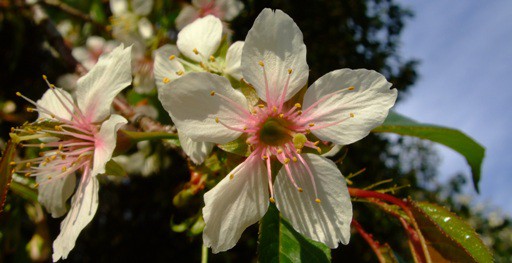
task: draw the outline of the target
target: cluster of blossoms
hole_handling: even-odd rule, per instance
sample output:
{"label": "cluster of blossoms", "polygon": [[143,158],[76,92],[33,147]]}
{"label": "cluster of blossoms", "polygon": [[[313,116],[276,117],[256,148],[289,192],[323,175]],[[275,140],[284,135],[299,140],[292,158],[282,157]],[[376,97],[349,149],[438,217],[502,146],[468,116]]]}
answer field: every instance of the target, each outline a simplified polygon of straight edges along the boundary
{"label": "cluster of blossoms", "polygon": [[[70,209],[61,226],[61,232],[54,243],[53,261],[65,258],[72,249],[81,230],[92,220],[98,205],[98,175],[106,173],[105,164],[110,161],[116,144],[116,133],[127,120],[111,112],[111,104],[117,94],[132,83],[132,71],[135,76],[134,87],[147,86],[141,82],[151,79],[150,87],[157,86],[158,98],[176,126],[182,149],[195,164],[201,165],[216,145],[244,139],[249,146],[249,156],[204,196],[205,207],[201,210],[206,224],[203,233],[203,241],[215,253],[233,248],[246,228],[260,220],[272,202],[299,233],[334,248],[349,241],[352,207],[345,179],[333,162],[321,155],[319,144],[346,145],[361,139],[383,122],[396,99],[397,93],[380,73],[369,70],[340,69],[326,74],[311,85],[301,97],[298,92],[307,86],[309,73],[302,33],[293,20],[282,11],[266,9],[261,12],[244,41],[229,43],[229,33],[221,19],[228,21],[235,17],[244,6],[236,0],[215,1],[195,0],[181,12],[176,21],[179,32],[176,45],[165,45],[154,51],[152,58],[147,58],[148,50],[135,51],[153,36],[153,26],[146,18],[153,6],[151,1],[131,0],[111,1],[113,33],[118,41],[132,46],[125,48],[123,44],[115,48],[100,38],[91,39],[87,49],[73,52],[81,55],[91,71],[77,81],[76,98],[49,83],[50,88],[38,102],[31,101],[40,115],[34,123],[14,129],[15,138],[26,147],[37,147],[42,150],[40,157],[15,163],[17,172],[36,177],[39,187],[39,200],[55,218],[66,214],[66,202],[74,192]],[[250,89],[258,98],[247,97],[241,86]],[[24,143],[37,138],[42,143]],[[145,65],[143,70],[131,64]]]}

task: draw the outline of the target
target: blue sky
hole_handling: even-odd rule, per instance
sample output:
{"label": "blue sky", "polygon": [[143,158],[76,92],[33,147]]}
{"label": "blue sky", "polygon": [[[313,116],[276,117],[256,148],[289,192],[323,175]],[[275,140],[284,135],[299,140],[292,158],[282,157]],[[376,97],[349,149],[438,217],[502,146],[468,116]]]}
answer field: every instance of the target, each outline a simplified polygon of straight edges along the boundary
{"label": "blue sky", "polygon": [[[402,38],[401,54],[406,58],[416,58],[422,61],[419,67],[420,78],[408,97],[396,107],[397,111],[418,121],[458,128],[485,146],[487,150],[482,173],[480,201],[488,202],[501,207],[507,214],[512,215],[512,153],[510,149],[512,142],[512,89],[511,81],[512,77],[512,0],[492,1],[413,1],[401,0],[400,3],[414,11],[415,17],[407,22]],[[439,146],[439,152],[442,160],[439,169],[442,181],[458,172],[463,172],[468,175],[470,170],[463,158],[452,150]],[[468,189],[469,193],[476,194],[473,189]]]}

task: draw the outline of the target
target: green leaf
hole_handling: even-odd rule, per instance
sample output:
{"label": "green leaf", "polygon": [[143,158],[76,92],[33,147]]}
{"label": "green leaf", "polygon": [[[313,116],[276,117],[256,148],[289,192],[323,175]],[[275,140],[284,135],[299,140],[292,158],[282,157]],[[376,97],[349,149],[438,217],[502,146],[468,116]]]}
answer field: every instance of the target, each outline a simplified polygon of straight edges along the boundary
{"label": "green leaf", "polygon": [[417,222],[422,233],[427,241],[428,248],[433,262],[493,262],[493,257],[490,251],[483,243],[476,232],[464,221],[447,209],[437,205],[424,202],[411,202],[413,214]]}
{"label": "green leaf", "polygon": [[456,151],[464,156],[471,168],[474,187],[478,193],[479,190],[478,185],[481,174],[481,168],[485,152],[485,148],[474,140],[462,132],[458,130],[440,126],[420,123],[394,112],[390,112],[388,117],[382,125],[374,129],[373,132],[380,133],[384,132],[416,137],[428,140],[442,144]]}
{"label": "green leaf", "polygon": [[10,164],[14,159],[16,152],[16,143],[11,140],[9,140],[3,153],[2,157],[0,161],[0,212],[2,212],[6,199],[10,184],[12,180],[12,171],[14,167]]}
{"label": "green leaf", "polygon": [[155,140],[164,139],[175,140],[179,139],[177,134],[162,132],[139,132],[122,130],[123,133],[131,140],[135,142],[143,141],[148,140]]}
{"label": "green leaf", "polygon": [[331,258],[330,249],[324,244],[310,240],[295,231],[291,225],[281,217],[275,205],[271,204],[266,214],[260,222],[258,256],[259,262],[330,262]]}
{"label": "green leaf", "polygon": [[250,152],[250,150],[246,142],[247,136],[243,135],[241,136],[235,140],[226,144],[218,145],[219,148],[227,152],[228,152],[243,156],[249,156]]}
{"label": "green leaf", "polygon": [[108,161],[105,167],[105,175],[109,175],[116,176],[124,177],[127,176],[127,173],[122,166],[113,160],[111,159],[112,160]]}

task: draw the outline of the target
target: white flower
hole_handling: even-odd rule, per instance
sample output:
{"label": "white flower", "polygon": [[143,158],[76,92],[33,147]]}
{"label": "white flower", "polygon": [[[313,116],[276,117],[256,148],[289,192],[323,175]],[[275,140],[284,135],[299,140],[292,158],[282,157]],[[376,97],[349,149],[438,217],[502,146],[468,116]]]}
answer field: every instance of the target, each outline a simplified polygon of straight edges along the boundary
{"label": "white flower", "polygon": [[117,94],[131,83],[131,46],[125,49],[122,44],[109,54],[101,56],[98,62],[88,74],[78,80],[76,94],[76,103],[69,93],[48,83],[50,88],[37,103],[17,93],[34,104],[39,114],[38,120],[33,124],[19,128],[17,132],[27,132],[32,139],[39,138],[42,144],[24,144],[25,147],[37,147],[45,150],[40,157],[22,161],[24,167],[17,172],[23,172],[30,176],[35,176],[39,186],[39,200],[54,217],[59,217],[65,214],[67,209],[66,205],[67,199],[73,194],[77,180],[78,186],[71,201],[71,207],[61,225],[61,231],[53,245],[53,260],[65,259],[73,248],[77,238],[83,228],[91,221],[95,214],[98,206],[98,195],[99,185],[96,175],[105,173],[106,163],[111,159],[116,143],[116,135],[119,128],[128,122],[120,115],[111,114],[111,104]]}
{"label": "white flower", "polygon": [[244,4],[237,0],[192,0],[192,5],[185,5],[179,14],[175,21],[176,27],[180,30],[197,19],[208,15],[212,15],[218,18],[223,21],[230,21],[234,19],[240,12],[244,8]]}
{"label": "white flower", "polygon": [[[302,152],[304,148],[318,149],[309,133],[324,141],[330,141],[340,145],[350,144],[366,136],[373,128],[382,123],[396,100],[397,92],[378,72],[362,69],[357,70],[343,69],[328,73],[315,82],[306,92],[303,104],[286,103],[306,85],[309,70],[306,60],[306,50],[301,31],[290,17],[281,11],[266,9],[261,12],[247,36],[243,50],[241,65],[244,79],[253,85],[263,103],[254,107],[248,105],[245,97],[237,90],[233,89],[227,79],[210,73],[190,73],[170,83],[169,87],[159,89],[159,98],[180,131],[193,140],[223,144],[232,141],[244,134],[253,151],[250,156],[204,196],[205,204],[203,214],[206,225],[203,235],[204,243],[216,253],[230,249],[235,245],[245,228],[258,221],[266,212],[270,201],[275,202],[282,215],[303,235],[334,248],[341,242],[345,244],[349,242],[352,208],[345,180],[333,162],[319,155]],[[278,160],[283,165],[276,178],[272,181],[271,160]]]}
{"label": "white flower", "polygon": [[[240,67],[243,42],[239,41],[232,44],[229,48],[225,57],[215,57],[222,40],[222,24],[220,19],[210,15],[197,20],[183,29],[178,35],[177,46],[166,45],[158,49],[155,53],[154,73],[157,87],[162,89],[171,81],[191,71],[208,72],[229,76],[239,81],[242,76]],[[195,142],[183,133],[179,132],[180,141],[185,152],[191,159],[194,163],[198,164],[202,163],[213,148],[214,144],[207,142]],[[181,53],[186,59],[179,58]]]}
{"label": "white flower", "polygon": [[111,40],[107,41],[103,38],[98,36],[91,36],[87,38],[86,45],[83,47],[77,47],[72,50],[73,55],[87,70],[91,70],[92,68],[97,62],[100,56],[104,53],[108,53],[112,51],[116,47],[120,44],[116,41]]}

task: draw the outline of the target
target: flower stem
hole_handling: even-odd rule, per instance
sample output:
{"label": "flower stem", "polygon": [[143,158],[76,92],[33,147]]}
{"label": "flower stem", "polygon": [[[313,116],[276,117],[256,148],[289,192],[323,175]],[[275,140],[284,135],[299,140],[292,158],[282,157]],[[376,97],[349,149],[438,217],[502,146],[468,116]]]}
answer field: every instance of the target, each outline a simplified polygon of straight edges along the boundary
{"label": "flower stem", "polygon": [[204,244],[202,247],[201,263],[207,263],[208,261],[208,246],[207,248]]}

